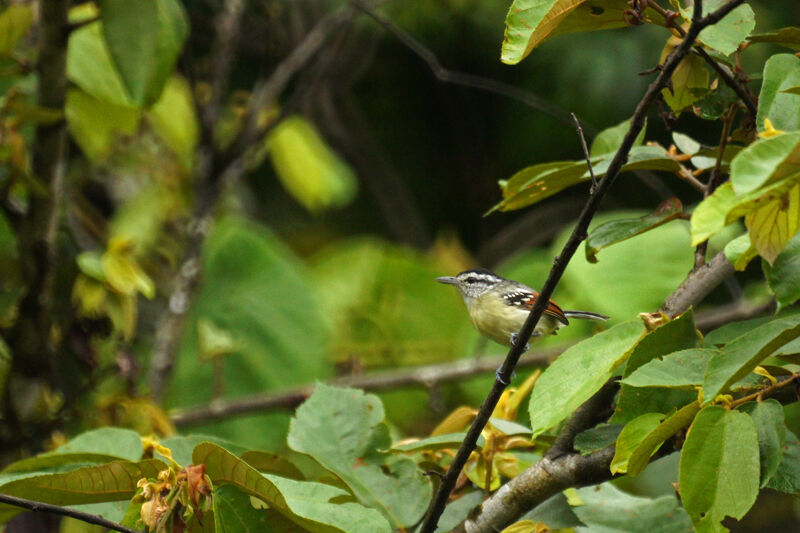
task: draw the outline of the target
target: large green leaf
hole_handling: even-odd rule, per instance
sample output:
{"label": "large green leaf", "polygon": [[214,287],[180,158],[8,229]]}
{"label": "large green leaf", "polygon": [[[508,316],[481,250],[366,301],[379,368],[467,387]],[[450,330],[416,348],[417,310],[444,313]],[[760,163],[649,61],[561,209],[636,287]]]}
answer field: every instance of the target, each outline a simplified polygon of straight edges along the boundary
{"label": "large green leaf", "polygon": [[691,388],[702,385],[707,363],[718,350],[702,349],[693,348],[674,352],[666,355],[659,359],[655,359],[637,369],[621,382],[625,384],[635,387]]}
{"label": "large green leaf", "polygon": [[728,531],[719,524],[727,516],[741,519],[754,503],[759,491],[759,455],[757,431],[751,417],[736,410],[730,411],[720,406],[709,406],[700,411],[695,419],[682,450],[680,465],[679,482],[681,499],[684,507],[691,517],[697,531]]}
{"label": "large green leaf", "polygon": [[800,129],[800,99],[795,95],[781,91],[800,85],[800,58],[792,54],[777,54],[768,58],[764,67],[762,85],[758,102],[757,126],[760,131],[764,129],[765,119],[769,119],[776,129],[789,131]]}
{"label": "large green leaf", "polygon": [[34,10],[33,5],[21,4],[12,4],[5,9],[0,15],[0,55],[8,54],[22,37],[26,35],[32,24],[34,19]]}
{"label": "large green leaf", "polygon": [[224,484],[214,488],[212,495],[214,524],[216,533],[287,533],[297,530],[297,525],[284,518],[280,514],[273,511],[262,509],[256,509],[252,504],[249,495],[242,491],[236,485]]}
{"label": "large green leaf", "polygon": [[[159,472],[167,467],[161,460],[149,459],[137,462],[113,461],[105,464],[85,466],[80,464],[64,465],[70,470],[56,473],[47,473],[29,472],[24,478],[17,474],[16,479],[11,479],[6,474],[0,478],[0,493],[57,505],[72,505],[130,499],[136,491],[138,481],[142,478],[156,478]],[[20,512],[20,508],[2,504],[0,508],[0,523],[4,522]]]}
{"label": "large green leaf", "polygon": [[143,2],[136,0],[100,0],[101,17],[105,39],[108,44],[108,49],[133,101],[140,106],[148,106],[157,100],[174,67],[188,33],[188,25],[187,18],[181,3],[177,0],[159,0]]}
{"label": "large green leaf", "polygon": [[[217,223],[204,248],[204,276],[182,336],[181,347],[167,398],[170,406],[186,406],[209,403],[214,389],[214,366],[199,357],[199,326],[201,318],[230,335],[237,349],[225,358],[223,374],[226,396],[233,397],[303,384],[331,375],[330,363],[323,356],[329,332],[322,319],[318,296],[310,284],[309,275],[296,256],[273,235],[261,227],[236,219],[225,219]],[[210,424],[199,430],[255,448],[278,449],[284,445],[289,416],[278,412],[247,419],[238,418]]]}
{"label": "large green leaf", "polygon": [[739,409],[749,414],[754,422],[758,435],[760,462],[760,486],[764,487],[777,471],[783,457],[787,431],[784,419],[783,406],[774,399],[769,399],[765,401],[744,403]]}
{"label": "large green leaf", "polygon": [[67,59],[67,75],[69,79],[85,92],[102,101],[119,106],[130,107],[135,106],[112,60],[102,33],[102,24],[98,21],[79,28],[71,32],[68,46]]}
{"label": "large green leaf", "polygon": [[314,482],[297,481],[273,475],[260,473],[245,462],[218,445],[207,443],[200,443],[193,452],[193,464],[205,464],[206,473],[215,485],[231,484],[248,494],[262,500],[289,520],[303,528],[318,533],[358,533],[387,532],[391,530],[384,518],[376,511],[351,502],[331,503],[335,499],[340,501],[350,495],[347,492],[335,487]]}
{"label": "large green leaf", "polygon": [[[586,160],[571,162],[556,162],[540,164],[525,168],[513,175],[510,179],[499,181],[503,196],[503,200],[493,207],[489,212],[497,210],[504,211],[516,210],[540,201],[553,195],[568,187],[591,180]],[[639,146],[631,149],[627,163],[621,167],[620,172],[636,170],[658,170],[676,173],[680,172],[680,164],[670,157],[664,148],[657,146]],[[604,176],[613,158],[613,152],[604,155],[591,157],[594,173],[597,179]]]}
{"label": "large green leaf", "polygon": [[432,490],[430,483],[410,458],[380,453],[391,445],[387,426],[383,423],[384,413],[380,400],[375,395],[366,395],[360,390],[339,388],[318,384],[310,398],[298,408],[290,427],[288,443],[293,450],[310,455],[324,467],[338,476],[353,492],[362,504],[380,510],[395,528],[413,525],[421,518],[427,508]]}
{"label": "large green leaf", "polygon": [[783,251],[800,228],[800,184],[793,187],[782,196],[768,201],[746,215],[745,222],[752,246],[766,262],[772,264]]}
{"label": "large green leaf", "polygon": [[692,533],[691,521],[674,496],[670,495],[652,499],[628,494],[620,490],[610,483],[605,483],[600,486],[577,489],[577,497],[583,504],[572,509],[586,527],[575,528],[580,531],[590,531],[594,533]]}
{"label": "large green leaf", "polygon": [[177,156],[182,165],[187,169],[191,169],[194,156],[194,152],[199,136],[199,126],[195,111],[191,87],[185,79],[176,75],[168,80],[160,97],[147,112],[147,118],[154,130],[165,143]]}
{"label": "large green leaf", "polygon": [[720,394],[724,392],[733,384],[752,371],[763,359],[788,342],[800,336],[800,316],[796,315],[784,318],[776,319],[747,332],[724,346],[722,350],[711,358],[708,364],[704,378],[703,389],[704,401],[707,403],[712,401]]}
{"label": "large green leaf", "polygon": [[[793,177],[800,173],[800,130],[757,141],[737,154],[731,163],[731,182],[735,193],[740,197],[758,190],[769,184]],[[800,107],[800,102],[796,102],[796,107]],[[800,66],[800,57],[797,62]]]}
{"label": "large green leaf", "polygon": [[532,392],[529,407],[533,438],[556,425],[565,419],[596,392],[612,375],[614,370],[625,361],[642,336],[643,328],[640,321],[631,321],[622,323],[583,341],[567,350],[547,368],[537,381]]}
{"label": "large green leaf", "polygon": [[[628,119],[614,126],[608,128],[600,132],[593,140],[590,149],[590,157],[597,157],[614,153],[618,150],[625,136],[630,128],[630,120]],[[634,147],[641,146],[644,141],[646,133],[646,125],[644,126],[635,140],[633,145]]]}
{"label": "large green leaf", "polygon": [[[732,11],[718,22],[705,28],[698,36],[698,40],[708,46],[717,50],[727,56],[737,50],[740,44],[744,42],[755,26],[755,16],[751,7],[747,4],[743,4]],[[703,4],[703,14],[705,15],[718,9],[728,2],[725,0],[705,0]]]}
{"label": "large green leaf", "polygon": [[506,20],[505,36],[502,47],[501,61],[508,64],[516,64],[529,54],[531,50],[550,36],[561,34],[623,27],[627,25],[624,18],[625,6],[616,0],[515,0],[510,7]]}
{"label": "large green leaf", "polygon": [[94,162],[102,162],[110,155],[118,136],[129,136],[135,134],[138,128],[140,112],[134,108],[113,104],[97,98],[79,89],[70,89],[67,93],[65,108],[65,115],[70,133],[77,144],[88,158]]}
{"label": "large green leaf", "polygon": [[796,27],[785,27],[774,31],[760,34],[751,35],[748,40],[752,42],[766,42],[778,44],[794,50],[800,50],[800,28]]}
{"label": "large green leaf", "polygon": [[596,254],[603,248],[643,233],[677,218],[681,216],[683,209],[679,198],[674,197],[660,204],[657,210],[650,214],[640,217],[629,219],[621,219],[599,225],[588,235],[585,244],[585,254],[588,262],[597,262]]}
{"label": "large green leaf", "polygon": [[796,234],[781,253],[771,265],[765,260],[762,264],[763,270],[771,291],[775,294],[779,307],[785,307],[800,299],[800,234]]}

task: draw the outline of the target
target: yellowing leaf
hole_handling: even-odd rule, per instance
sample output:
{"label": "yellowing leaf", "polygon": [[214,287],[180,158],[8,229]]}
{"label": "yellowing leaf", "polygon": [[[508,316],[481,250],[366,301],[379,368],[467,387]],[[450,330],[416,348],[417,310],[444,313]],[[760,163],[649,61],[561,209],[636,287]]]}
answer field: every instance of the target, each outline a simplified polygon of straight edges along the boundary
{"label": "yellowing leaf", "polygon": [[503,529],[501,533],[546,533],[551,530],[544,524],[530,520],[524,520],[515,523]]}
{"label": "yellowing leaf", "polygon": [[138,290],[150,300],[155,294],[155,287],[153,282],[141,268],[136,261],[130,248],[120,243],[118,239],[113,239],[109,244],[109,248],[103,255],[101,259],[104,274],[109,285],[121,294],[130,296],[135,295]]}
{"label": "yellowing leaf", "polygon": [[0,14],[0,55],[4,55],[11,51],[17,43],[28,31],[33,21],[34,13],[33,5],[15,4],[10,6]]}
{"label": "yellowing leaf", "polygon": [[748,229],[752,244],[763,258],[772,264],[791,239],[800,228],[800,185],[796,185],[779,198],[771,201],[749,213],[745,217],[745,224]]}
{"label": "yellowing leaf", "polygon": [[[703,91],[709,88],[709,74],[701,57],[693,55],[689,55],[681,61],[675,70],[671,78],[672,90],[668,88],[662,90],[664,99],[671,109],[677,113],[688,107],[703,96]],[[673,48],[669,43],[665,48],[662,57],[662,62]]]}
{"label": "yellowing leaf", "polygon": [[476,409],[465,406],[461,406],[449,414],[442,422],[437,425],[431,433],[431,436],[443,435],[458,432],[469,426],[477,413]]}

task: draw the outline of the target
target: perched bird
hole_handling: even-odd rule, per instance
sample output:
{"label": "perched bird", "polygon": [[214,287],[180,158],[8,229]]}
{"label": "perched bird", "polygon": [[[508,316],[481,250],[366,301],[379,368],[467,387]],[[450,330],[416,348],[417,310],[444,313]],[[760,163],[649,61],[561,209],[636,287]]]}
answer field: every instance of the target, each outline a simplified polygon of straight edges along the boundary
{"label": "perched bird", "polygon": [[[473,269],[461,273],[453,277],[438,277],[438,282],[455,286],[463,298],[474,326],[483,335],[505,346],[510,346],[516,344],[517,333],[521,330],[539,294],[537,291],[523,284],[500,276],[486,269]],[[563,310],[554,302],[550,300],[535,329],[532,336],[538,336],[546,334],[556,334],[558,329],[569,324],[569,318],[575,318],[597,320],[608,320],[607,316],[597,313],[583,311]],[[525,351],[530,347],[526,345]]]}

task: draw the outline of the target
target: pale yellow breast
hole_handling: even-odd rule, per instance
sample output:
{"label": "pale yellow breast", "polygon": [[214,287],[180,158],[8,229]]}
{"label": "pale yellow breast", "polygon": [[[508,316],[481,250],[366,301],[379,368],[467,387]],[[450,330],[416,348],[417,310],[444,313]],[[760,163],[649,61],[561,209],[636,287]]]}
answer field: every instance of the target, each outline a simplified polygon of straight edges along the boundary
{"label": "pale yellow breast", "polygon": [[[510,346],[510,334],[519,332],[528,316],[529,311],[516,307],[507,305],[502,299],[488,295],[484,295],[474,300],[466,302],[470,316],[476,329],[483,335],[505,346]],[[561,325],[550,317],[543,315],[537,325],[536,331],[544,335],[552,333]]]}

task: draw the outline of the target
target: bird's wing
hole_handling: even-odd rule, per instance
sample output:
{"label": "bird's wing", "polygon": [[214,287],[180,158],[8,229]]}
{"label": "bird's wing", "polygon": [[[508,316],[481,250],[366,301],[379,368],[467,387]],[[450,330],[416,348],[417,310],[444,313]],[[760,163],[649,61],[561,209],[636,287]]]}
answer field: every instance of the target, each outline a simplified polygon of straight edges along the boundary
{"label": "bird's wing", "polygon": [[[509,304],[530,311],[533,307],[538,297],[538,292],[532,289],[519,289],[503,295]],[[553,300],[549,300],[548,305],[543,313],[557,320],[563,324],[568,326],[569,322],[564,312]]]}

